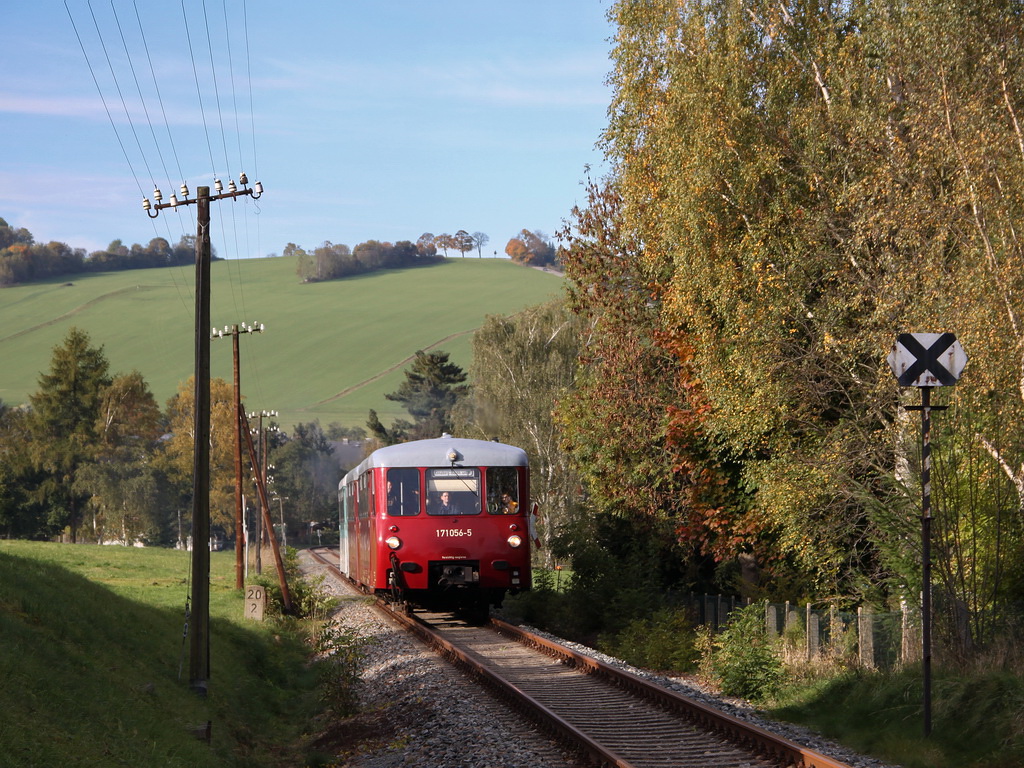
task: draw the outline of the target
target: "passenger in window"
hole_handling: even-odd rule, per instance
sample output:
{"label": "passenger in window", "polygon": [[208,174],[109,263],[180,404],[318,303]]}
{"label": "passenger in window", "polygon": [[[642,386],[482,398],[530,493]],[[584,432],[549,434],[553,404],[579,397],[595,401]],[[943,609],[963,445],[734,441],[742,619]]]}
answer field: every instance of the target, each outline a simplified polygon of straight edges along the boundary
{"label": "passenger in window", "polygon": [[440,494],[438,502],[433,512],[438,515],[452,515],[457,514],[457,511],[451,502],[449,492],[445,491]]}
{"label": "passenger in window", "polygon": [[387,482],[387,510],[390,515],[401,515],[402,511],[400,507],[400,498],[398,490],[389,479]]}
{"label": "passenger in window", "polygon": [[508,492],[502,494],[501,500],[500,513],[509,515],[512,514],[516,514],[518,509],[518,502],[512,499]]}

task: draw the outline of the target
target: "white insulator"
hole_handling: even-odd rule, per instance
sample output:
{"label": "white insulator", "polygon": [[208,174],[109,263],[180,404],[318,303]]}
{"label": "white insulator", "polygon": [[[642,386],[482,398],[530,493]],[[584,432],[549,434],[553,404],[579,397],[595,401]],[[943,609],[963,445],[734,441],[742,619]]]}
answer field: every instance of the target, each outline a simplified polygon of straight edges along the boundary
{"label": "white insulator", "polygon": [[157,203],[160,203],[162,200],[162,193],[159,188],[154,188],[154,198]]}
{"label": "white insulator", "polygon": [[189,196],[189,189],[186,183],[183,182],[180,188],[180,191],[183,198],[187,200]]}
{"label": "white insulator", "polygon": [[222,191],[223,187],[222,183],[220,179],[215,179],[214,184],[215,189],[218,193]]}
{"label": "white insulator", "polygon": [[151,210],[151,203],[149,199],[144,197],[142,202],[142,206],[144,210],[148,211]]}
{"label": "white insulator", "polygon": [[229,180],[229,182],[228,189],[230,193],[234,193],[237,192],[237,188],[234,180]]}
{"label": "white insulator", "polygon": [[178,204],[178,200],[176,196],[177,195],[172,194],[170,197],[169,204],[170,202],[171,207],[176,207]]}
{"label": "white insulator", "polygon": [[239,181],[243,186],[248,185],[248,180],[245,171],[241,172],[239,177]]}

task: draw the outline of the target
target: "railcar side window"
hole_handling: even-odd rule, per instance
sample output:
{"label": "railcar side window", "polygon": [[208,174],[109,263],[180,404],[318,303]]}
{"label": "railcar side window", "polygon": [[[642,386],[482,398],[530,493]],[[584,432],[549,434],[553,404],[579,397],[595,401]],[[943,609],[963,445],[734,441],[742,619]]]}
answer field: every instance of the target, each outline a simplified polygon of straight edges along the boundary
{"label": "railcar side window", "polygon": [[387,511],[390,516],[411,516],[418,515],[420,511],[420,499],[419,470],[414,468],[392,468],[387,471],[386,481]]}
{"label": "railcar side window", "polygon": [[358,519],[367,519],[369,510],[367,505],[368,501],[366,475],[361,475],[357,481],[357,491],[356,496],[357,516]]}
{"label": "railcar side window", "polygon": [[518,472],[515,467],[491,467],[486,470],[487,492],[487,509],[492,514],[518,514],[520,495],[519,491]]}
{"label": "railcar side window", "polygon": [[477,468],[454,467],[426,469],[427,513],[433,515],[475,515],[481,513],[480,488],[480,472]]}

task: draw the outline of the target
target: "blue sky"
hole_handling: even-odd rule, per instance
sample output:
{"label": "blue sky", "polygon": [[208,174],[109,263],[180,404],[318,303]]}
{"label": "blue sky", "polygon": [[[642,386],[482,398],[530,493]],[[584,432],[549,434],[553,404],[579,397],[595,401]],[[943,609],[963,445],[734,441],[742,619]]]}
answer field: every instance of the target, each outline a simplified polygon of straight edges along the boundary
{"label": "blue sky", "polygon": [[117,238],[128,244],[195,233],[194,207],[148,219],[140,201],[159,185],[166,200],[184,178],[191,190],[245,173],[265,186],[263,198],[214,203],[213,245],[220,257],[279,255],[288,241],[310,249],[327,240],[352,246],[369,239],[414,241],[424,232],[482,231],[491,237],[484,254],[502,253],[507,240],[524,227],[553,236],[583,196],[584,167],[604,168],[596,143],[606,122],[611,27],[605,17],[611,0],[485,0],[284,2],[228,0],[82,0],[6,3],[0,35],[0,216],[43,242],[57,240],[92,252]]}

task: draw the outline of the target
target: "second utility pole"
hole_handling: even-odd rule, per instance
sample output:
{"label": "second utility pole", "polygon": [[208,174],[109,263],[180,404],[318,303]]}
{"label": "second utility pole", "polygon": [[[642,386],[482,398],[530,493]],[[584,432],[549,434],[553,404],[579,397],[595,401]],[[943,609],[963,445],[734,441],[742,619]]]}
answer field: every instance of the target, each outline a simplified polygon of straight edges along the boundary
{"label": "second utility pole", "polygon": [[245,556],[247,543],[245,539],[243,517],[244,509],[242,462],[242,412],[240,385],[240,363],[239,334],[244,333],[263,333],[264,325],[257,322],[252,325],[236,325],[225,327],[222,331],[214,330],[211,335],[218,338],[231,334],[233,343],[233,371],[235,418],[235,507],[235,544],[236,556],[235,561],[236,589],[244,589]]}

